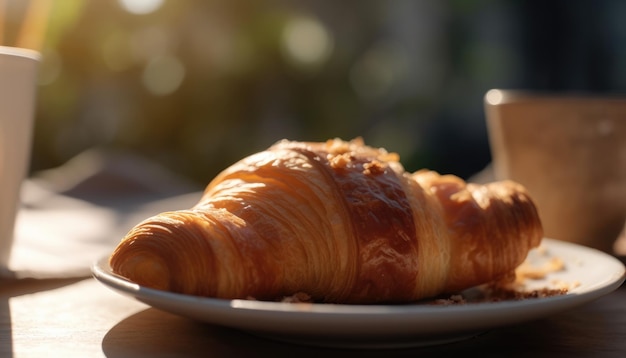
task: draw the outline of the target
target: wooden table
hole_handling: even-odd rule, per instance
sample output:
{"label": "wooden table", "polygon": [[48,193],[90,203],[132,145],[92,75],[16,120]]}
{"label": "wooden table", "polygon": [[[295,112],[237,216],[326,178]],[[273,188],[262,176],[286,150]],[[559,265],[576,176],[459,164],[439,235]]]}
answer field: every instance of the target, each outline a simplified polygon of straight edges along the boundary
{"label": "wooden table", "polygon": [[357,354],[361,357],[376,357],[457,356],[471,354],[483,357],[626,357],[626,284],[610,294],[583,306],[539,321],[493,330],[471,339],[455,343],[433,347],[390,350],[352,350],[309,347],[278,342],[253,336],[243,332],[196,322],[154,309],[114,292],[91,278],[83,279],[0,281],[0,353],[2,357],[177,357],[269,357],[286,356],[309,357],[343,357]]}

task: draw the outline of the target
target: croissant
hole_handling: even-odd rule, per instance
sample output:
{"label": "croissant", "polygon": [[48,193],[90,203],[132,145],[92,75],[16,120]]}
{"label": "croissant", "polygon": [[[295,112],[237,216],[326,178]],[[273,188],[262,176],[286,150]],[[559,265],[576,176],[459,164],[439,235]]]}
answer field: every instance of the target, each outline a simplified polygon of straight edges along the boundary
{"label": "croissant", "polygon": [[199,202],[188,210],[165,212],[147,219],[131,229],[114,250],[109,260],[112,271],[143,286],[180,293],[226,299],[245,298],[274,300],[304,291],[316,302],[357,304],[410,302],[446,293],[452,293],[509,276],[526,257],[530,249],[539,245],[543,232],[535,205],[523,187],[511,181],[496,182],[485,185],[469,184],[457,176],[440,174],[425,169],[412,173],[405,172],[397,154],[365,145],[360,137],[349,141],[334,139],[324,142],[299,142],[283,140],[266,150],[243,159],[218,174],[207,186]]}

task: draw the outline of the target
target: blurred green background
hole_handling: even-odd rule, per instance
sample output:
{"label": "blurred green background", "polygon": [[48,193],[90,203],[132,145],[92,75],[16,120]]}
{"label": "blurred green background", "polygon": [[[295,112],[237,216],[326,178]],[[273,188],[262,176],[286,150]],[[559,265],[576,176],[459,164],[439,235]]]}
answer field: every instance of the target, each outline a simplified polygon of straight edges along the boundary
{"label": "blurred green background", "polygon": [[[478,0],[359,1],[129,0],[52,0],[43,46],[31,172],[55,167],[88,149],[97,148],[140,154],[202,185],[228,165],[246,155],[263,149],[281,139],[322,141],[336,136],[347,140],[361,135],[368,144],[398,152],[406,168],[411,171],[425,167],[467,178],[485,167],[490,160],[483,110],[483,95],[493,87],[565,92],[620,92],[626,86],[626,28],[620,14],[626,14],[626,1],[512,1]],[[5,6],[7,38],[17,29],[28,3],[47,0],[13,1]]]}

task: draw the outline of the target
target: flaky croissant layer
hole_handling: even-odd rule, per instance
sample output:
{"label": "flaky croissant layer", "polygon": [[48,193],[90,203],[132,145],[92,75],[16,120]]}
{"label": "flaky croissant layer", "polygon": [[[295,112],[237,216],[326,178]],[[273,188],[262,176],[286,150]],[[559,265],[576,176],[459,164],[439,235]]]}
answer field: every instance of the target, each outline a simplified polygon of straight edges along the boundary
{"label": "flaky croissant layer", "polygon": [[542,237],[542,227],[534,204],[523,186],[510,181],[497,182],[486,185],[468,184],[458,177],[425,170],[409,173],[404,170],[396,154],[367,146],[358,138],[349,142],[336,139],[319,143],[282,140],[264,151],[245,158],[226,169],[210,182],[199,202],[188,210],[161,213],[138,224],[121,241],[110,257],[110,264],[114,272],[147,287],[187,294],[229,299],[250,298],[272,300],[302,292],[308,293],[317,302],[350,303],[410,302],[444,293],[450,293],[506,277],[525,259],[529,250],[539,244]]}

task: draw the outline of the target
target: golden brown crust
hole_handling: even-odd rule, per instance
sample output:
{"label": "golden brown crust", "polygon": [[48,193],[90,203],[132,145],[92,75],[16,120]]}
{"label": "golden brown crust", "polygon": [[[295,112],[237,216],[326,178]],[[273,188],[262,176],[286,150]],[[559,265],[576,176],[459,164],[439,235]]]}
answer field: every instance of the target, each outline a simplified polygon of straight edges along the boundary
{"label": "golden brown crust", "polygon": [[459,178],[425,171],[410,174],[405,172],[396,154],[365,146],[360,138],[346,143],[338,139],[320,143],[281,141],[267,150],[243,159],[220,173],[207,187],[199,203],[189,210],[162,213],[139,224],[124,238],[111,256],[110,263],[115,272],[145,286],[189,294],[223,298],[253,298],[269,300],[304,292],[317,302],[355,303],[406,302],[454,291],[504,277],[523,261],[529,249],[537,245],[541,237],[541,226],[534,206],[522,187],[513,183],[498,183],[485,186],[468,185]]}
{"label": "golden brown crust", "polygon": [[535,205],[524,187],[511,181],[494,182],[486,185],[468,184],[458,177],[450,175],[440,175],[431,171],[422,170],[414,174],[414,179],[437,197],[442,209],[452,246],[451,256],[455,258],[450,263],[447,284],[449,290],[458,290],[474,285],[495,280],[510,274],[525,258],[530,249],[539,245],[543,234],[541,223]]}

